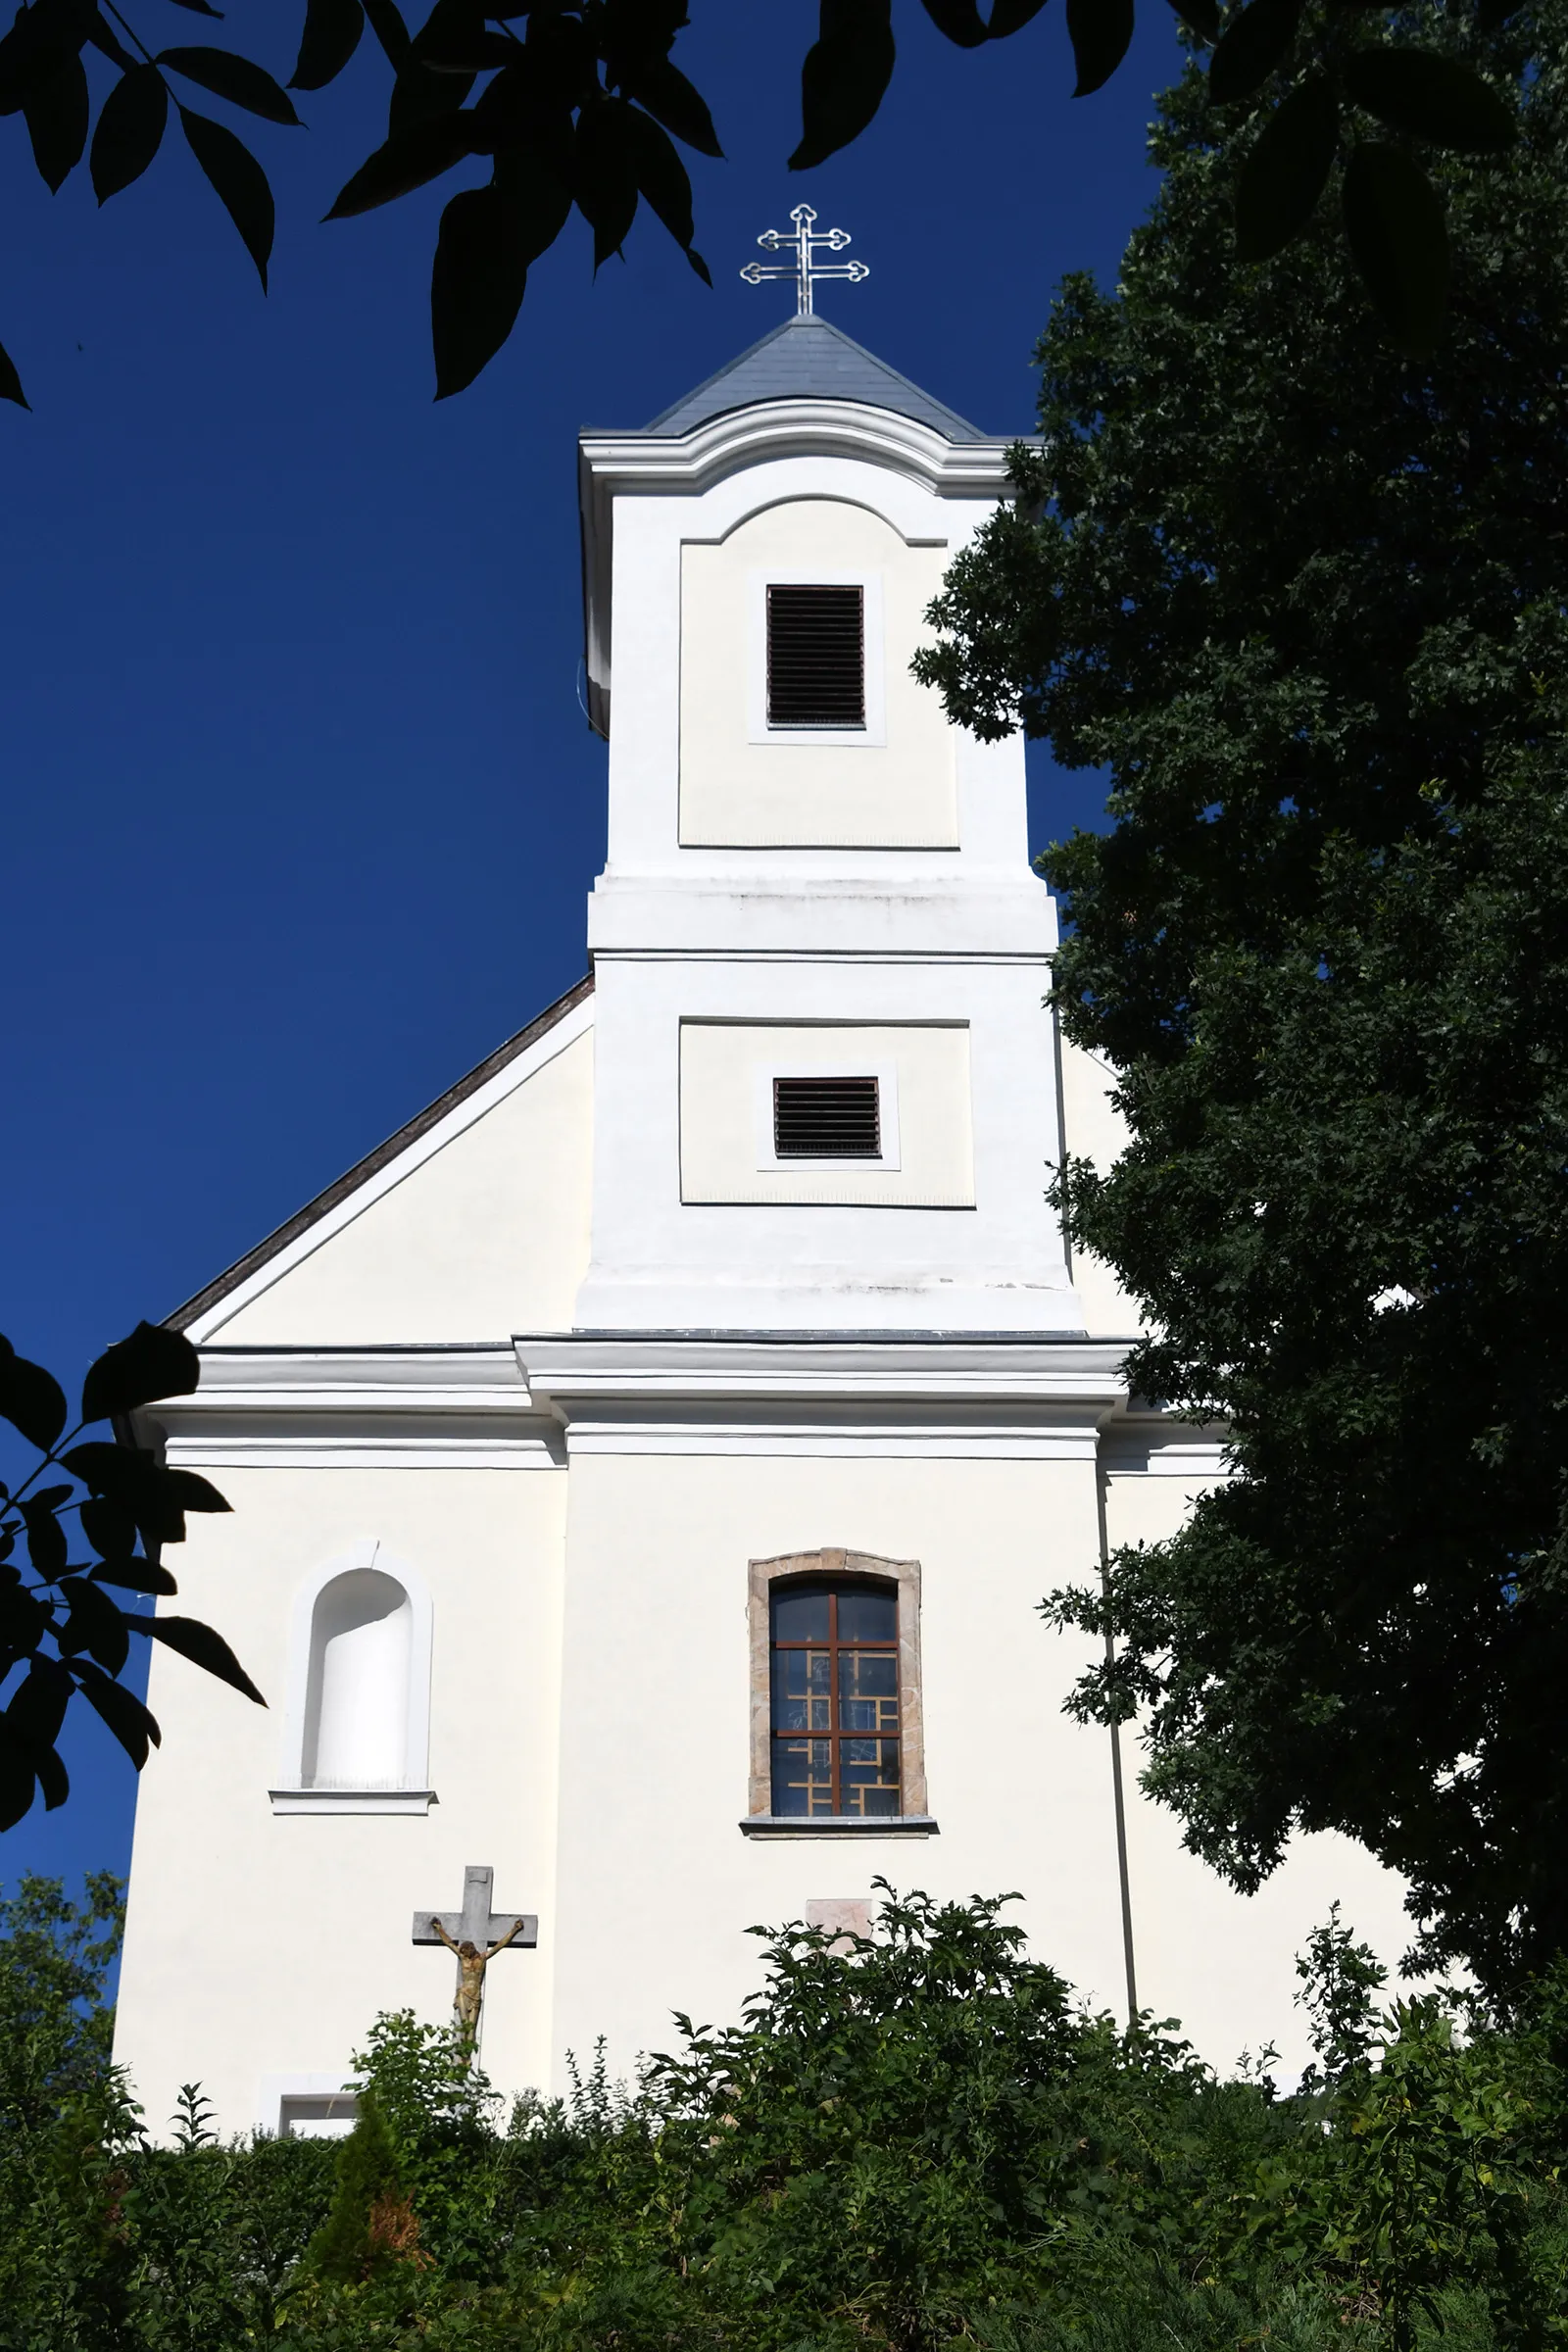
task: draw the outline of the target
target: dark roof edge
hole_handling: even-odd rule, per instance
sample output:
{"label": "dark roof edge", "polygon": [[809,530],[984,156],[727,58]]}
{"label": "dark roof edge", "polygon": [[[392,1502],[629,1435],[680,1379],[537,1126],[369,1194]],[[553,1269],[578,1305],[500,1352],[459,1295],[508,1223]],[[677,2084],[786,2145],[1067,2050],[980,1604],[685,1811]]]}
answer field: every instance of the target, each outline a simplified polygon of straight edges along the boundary
{"label": "dark roof edge", "polygon": [[540,1039],[593,992],[594,980],[591,971],[520,1031],[497,1048],[494,1052],[216,1279],[164,1319],[167,1327],[183,1331],[440,1121],[448,1113]]}

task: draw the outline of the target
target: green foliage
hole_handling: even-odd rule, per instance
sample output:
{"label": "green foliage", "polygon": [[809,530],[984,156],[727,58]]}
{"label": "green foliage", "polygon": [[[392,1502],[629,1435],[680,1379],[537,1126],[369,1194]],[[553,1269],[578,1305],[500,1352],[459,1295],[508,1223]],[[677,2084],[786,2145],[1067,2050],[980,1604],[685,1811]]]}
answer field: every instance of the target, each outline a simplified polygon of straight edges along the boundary
{"label": "green foliage", "polygon": [[62,2104],[89,2095],[106,2076],[110,2059],[112,2012],[105,2004],[105,1985],[118,1951],[123,1921],[123,1888],[110,1873],[89,1875],[80,1905],[68,1900],[61,1882],[26,1873],[0,1902],[0,2146],[10,2151],[48,2127]]}
{"label": "green foliage", "polygon": [[[212,2144],[190,2084],[176,2148],[148,2148],[112,2078],[60,2075],[63,2103],[4,2136],[7,2231],[0,2233],[0,2352],[237,2352],[262,2340],[297,2352],[925,2352],[965,2342],[1000,2352],[1137,2352],[1171,2341],[1191,2352],[1543,2352],[1567,2334],[1568,2229],[1558,2180],[1568,2109],[1568,1969],[1546,1978],[1506,2033],[1478,2012],[1463,2037],[1432,2001],[1399,2010],[1360,2039],[1369,1977],[1360,1949],[1336,1916],[1314,1938],[1302,1974],[1344,2064],[1337,2081],[1281,2100],[1256,2080],[1218,2082],[1180,2040],[1144,2019],[1128,2034],[1075,2006],[1059,1977],[1028,1956],[995,1899],[949,1905],[889,1892],[873,1936],[859,1940],[794,1926],[767,1940],[764,1984],[735,2029],[692,2029],[628,2090],[608,2082],[602,2052],[565,2101],[519,2100],[504,2132],[463,2035],[401,2016],[379,2019],[361,2061],[361,2118],[348,2140]],[[0,1962],[72,2008],[74,1979],[19,1942]],[[68,1953],[83,1917],[65,1906],[52,1937]]]}
{"label": "green foliage", "polygon": [[[1116,1067],[1130,1142],[1113,1168],[1064,1167],[1056,1189],[1073,1240],[1113,1265],[1154,1333],[1128,1360],[1136,1389],[1230,1429],[1238,1479],[1207,1494],[1174,1541],[1117,1554],[1105,1583],[1052,1596],[1054,1617],[1115,1639],[1076,1703],[1103,1720],[1142,1716],[1149,1787],[1184,1819],[1188,1843],[1245,1888],[1270,1872],[1293,1829],[1340,1828],[1408,1877],[1427,1961],[1464,1960],[1500,1998],[1568,1947],[1568,1733],[1556,1698],[1568,1662],[1568,1313],[1562,1173],[1568,1151],[1567,566],[1553,479],[1561,429],[1557,366],[1568,327],[1568,8],[1542,0],[1486,36],[1487,73],[1523,95],[1519,145],[1484,170],[1454,155],[1438,172],[1461,251],[1451,333],[1419,368],[1376,345],[1342,235],[1327,221],[1241,281],[1227,261],[1235,157],[1215,144],[1196,75],[1168,96],[1154,137],[1167,181],[1110,297],[1069,279],[1042,344],[1044,454],[1017,453],[1020,501],[955,568],[936,611],[947,641],[923,666],[959,719],[993,732],[1018,712],[1063,762],[1109,767],[1113,830],[1056,845],[1043,861],[1071,918],[1056,976],[1067,1034]],[[1436,46],[1468,41],[1459,19],[1433,20]]]}
{"label": "green foliage", "polygon": [[331,2205],[306,2255],[307,2269],[327,2283],[358,2284],[371,2278],[398,2260],[417,2235],[409,2227],[410,2205],[400,2175],[394,2138],[373,2089],[364,2089],[354,2129],[340,2146]]}
{"label": "green foliage", "polygon": [[[82,1387],[79,1421],[68,1432],[67,1397],[51,1375],[0,1339],[0,1414],[42,1457],[13,1492],[0,1485],[0,1690],[11,1685],[0,1713],[0,1832],[24,1818],[40,1790],[49,1810],[67,1801],[70,1781],[57,1744],[69,1706],[78,1696],[94,1708],[140,1771],[161,1731],[151,1712],[121,1681],[133,1634],[160,1641],[262,1705],[265,1701],[222,1638],[199,1620],[124,1608],[111,1592],[172,1596],[178,1587],[161,1560],[162,1546],[183,1541],[187,1512],[227,1512],[229,1504],[195,1471],[167,1468],[149,1448],[96,1440],[72,1444],[93,1422],[121,1417],[153,1400],[194,1391],[200,1373],[197,1352],[183,1335],[144,1323],[91,1365]],[[25,1567],[16,1555],[19,1540],[25,1544]],[[38,1484],[51,1470],[68,1474]]]}

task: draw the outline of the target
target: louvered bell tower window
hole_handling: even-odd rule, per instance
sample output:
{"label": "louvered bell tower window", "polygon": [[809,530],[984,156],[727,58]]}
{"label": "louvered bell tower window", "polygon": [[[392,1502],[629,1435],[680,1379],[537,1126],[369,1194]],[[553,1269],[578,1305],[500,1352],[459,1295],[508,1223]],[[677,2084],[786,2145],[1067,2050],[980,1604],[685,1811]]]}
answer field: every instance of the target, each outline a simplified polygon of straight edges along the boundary
{"label": "louvered bell tower window", "polygon": [[880,1114],[878,1079],[873,1075],[776,1076],[773,1081],[774,1149],[777,1159],[878,1159],[881,1155]]}
{"label": "louvered bell tower window", "polygon": [[865,727],[863,589],[857,585],[770,585],[767,590],[767,717],[770,728],[853,730]]}

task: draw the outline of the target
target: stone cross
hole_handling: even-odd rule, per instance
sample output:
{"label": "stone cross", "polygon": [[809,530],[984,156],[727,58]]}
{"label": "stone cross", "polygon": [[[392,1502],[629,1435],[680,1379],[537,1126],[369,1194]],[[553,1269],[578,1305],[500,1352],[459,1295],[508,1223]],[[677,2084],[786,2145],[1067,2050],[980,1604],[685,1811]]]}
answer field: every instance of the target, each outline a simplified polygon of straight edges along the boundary
{"label": "stone cross", "polygon": [[414,1914],[413,1940],[416,1944],[445,1944],[458,1958],[458,1974],[454,2005],[461,2028],[472,2038],[477,2034],[482,2005],[484,1973],[490,1961],[506,1948],[534,1948],[538,1939],[538,1915],[497,1914],[491,1908],[494,1874],[491,1866],[466,1866],[462,1911],[454,1913],[420,1911]]}
{"label": "stone cross", "polygon": [[804,203],[793,209],[790,217],[796,227],[793,235],[771,229],[758,237],[758,244],[770,253],[788,251],[792,257],[787,263],[749,263],[738,272],[746,282],[754,285],[775,278],[794,276],[797,283],[797,316],[813,317],[813,284],[821,279],[839,279],[858,283],[870,274],[868,267],[858,260],[845,263],[820,263],[815,259],[818,248],[837,254],[852,242],[851,234],[839,228],[815,233],[816,211]]}

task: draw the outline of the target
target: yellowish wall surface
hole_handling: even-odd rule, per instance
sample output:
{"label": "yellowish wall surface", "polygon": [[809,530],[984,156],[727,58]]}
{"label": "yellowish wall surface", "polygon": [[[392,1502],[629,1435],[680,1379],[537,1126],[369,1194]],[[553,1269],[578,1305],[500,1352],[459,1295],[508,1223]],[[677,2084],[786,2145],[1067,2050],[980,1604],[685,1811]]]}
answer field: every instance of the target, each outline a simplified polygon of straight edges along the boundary
{"label": "yellowish wall surface", "polygon": [[223,1344],[420,1342],[503,1338],[515,1328],[570,1327],[575,1293],[588,1264],[592,1132],[592,1032],[577,1038],[409,1173],[228,1319],[212,1327]]}
{"label": "yellowish wall surface", "polygon": [[[864,508],[838,501],[799,499],[754,514],[718,545],[689,544],[682,549],[680,740],[680,840],[686,846],[958,846],[953,737],[937,695],[908,676],[908,662],[917,645],[930,639],[923,611],[938,592],[948,558],[946,548],[909,547],[893,527]],[[873,573],[881,583],[886,741],[848,745],[753,742],[750,716],[761,652],[755,627],[757,575],[770,572]]]}
{"label": "yellowish wall surface", "polygon": [[[141,1779],[132,1866],[132,1893],[117,2021],[117,2048],[155,2132],[162,2130],[181,2082],[200,2079],[226,2132],[251,2127],[263,2075],[300,2071],[343,2072],[378,2011],[407,2005],[432,2021],[449,2013],[455,1963],[410,1940],[415,1908],[459,1908],[466,1863],[493,1864],[497,1904],[543,1914],[541,1949],[498,1960],[487,2009],[484,2061],[508,2088],[542,2080],[548,2068],[562,1549],[566,1483],[561,1471],[366,1470],[224,1470],[232,1516],[192,1521],[192,1540],[168,1554],[181,1585],[179,1607],[222,1631],[270,1703],[265,1712],[167,1649],[154,1647],[149,1699],[165,1733]],[[433,1600],[431,1782],[439,1800],[426,1816],[274,1817],[268,1794],[283,1768],[283,1701],[292,1599],[306,1577],[367,1536],[416,1566]]]}

